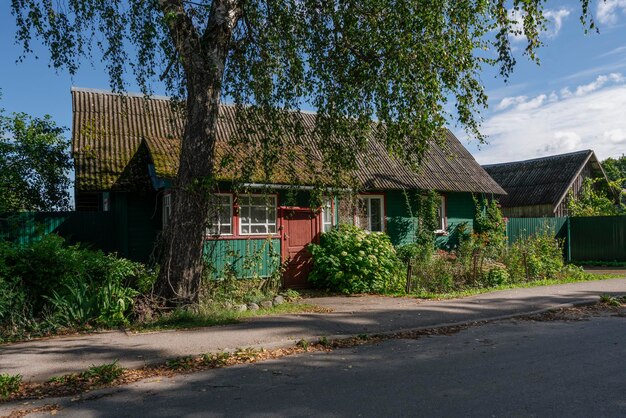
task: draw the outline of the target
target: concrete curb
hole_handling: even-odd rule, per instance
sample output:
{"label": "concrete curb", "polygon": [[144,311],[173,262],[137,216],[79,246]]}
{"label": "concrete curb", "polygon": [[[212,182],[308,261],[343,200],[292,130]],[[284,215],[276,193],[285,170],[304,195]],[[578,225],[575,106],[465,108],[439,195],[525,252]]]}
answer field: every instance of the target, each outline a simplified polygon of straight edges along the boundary
{"label": "concrete curb", "polygon": [[[402,333],[408,333],[462,326],[478,326],[494,322],[510,319],[535,315],[555,311],[562,309],[584,306],[589,306],[597,304],[600,300],[600,298],[594,301],[587,300],[583,301],[571,302],[531,311],[476,319],[465,321],[461,321],[409,328],[402,328],[397,330],[372,333],[371,336],[391,336]],[[297,342],[303,340],[309,343],[317,343],[320,338],[324,337],[330,342],[343,340],[356,337],[360,334],[341,334],[329,336],[321,335],[313,337],[290,340],[288,345],[283,342],[261,345],[256,345],[237,347],[241,349],[251,348],[258,349],[262,348],[267,349],[274,349],[287,348],[297,344]],[[225,352],[233,352],[234,350],[226,349]]]}

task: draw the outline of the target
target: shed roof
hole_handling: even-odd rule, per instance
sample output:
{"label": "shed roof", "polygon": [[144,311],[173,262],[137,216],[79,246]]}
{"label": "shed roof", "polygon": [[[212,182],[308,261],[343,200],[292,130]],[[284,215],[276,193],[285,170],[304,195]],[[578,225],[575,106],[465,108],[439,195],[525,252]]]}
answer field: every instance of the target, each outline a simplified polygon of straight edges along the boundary
{"label": "shed roof", "polygon": [[[139,95],[121,95],[99,90],[72,88],[73,125],[72,130],[72,151],[75,161],[77,190],[86,191],[126,189],[130,180],[122,175],[133,157],[143,145],[148,148],[158,177],[174,178],[178,169],[181,137],[184,122],[169,99],[161,97],[145,98]],[[485,171],[452,133],[447,131],[444,148],[434,144],[429,147],[418,174],[389,154],[382,143],[372,138],[367,141],[367,151],[358,156],[358,170],[350,174],[362,187],[368,189],[413,189],[504,194],[503,190]],[[276,184],[288,184],[293,182],[293,175],[306,174],[298,180],[303,185],[313,177],[305,175],[317,171],[322,160],[312,129],[315,124],[315,113],[294,113],[294,117],[301,117],[306,133],[296,139],[291,137],[290,150],[284,150],[298,170],[277,169],[270,180]],[[218,160],[234,154],[238,156],[253,155],[259,151],[252,146],[233,148],[229,141],[236,132],[235,106],[222,105],[219,114],[216,152]],[[243,167],[231,167],[228,172],[221,173],[223,179],[227,179]],[[261,167],[255,167],[255,181],[262,181]]]}
{"label": "shed roof", "polygon": [[482,166],[490,175],[508,194],[500,198],[500,203],[504,208],[511,207],[539,205],[548,205],[557,206],[568,192],[575,179],[581,172],[587,163],[591,161],[592,169],[602,177],[604,174],[597,158],[592,150],[585,150],[574,152],[521,161],[486,165]]}

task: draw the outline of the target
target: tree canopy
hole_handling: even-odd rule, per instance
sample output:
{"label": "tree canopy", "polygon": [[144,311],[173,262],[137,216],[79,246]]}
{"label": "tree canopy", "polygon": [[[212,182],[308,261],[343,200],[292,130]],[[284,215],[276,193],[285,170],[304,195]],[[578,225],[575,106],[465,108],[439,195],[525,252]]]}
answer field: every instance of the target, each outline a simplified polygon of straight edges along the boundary
{"label": "tree canopy", "polygon": [[64,135],[66,130],[56,125],[48,115],[43,118],[36,118],[23,113],[7,115],[0,109],[0,197],[0,212],[66,210],[70,207],[69,192],[70,180],[68,176],[72,166],[69,151],[69,144]]}
{"label": "tree canopy", "polygon": [[623,155],[617,158],[608,158],[602,162],[602,166],[609,180],[610,181],[616,183],[615,186],[626,190],[626,155]]}
{"label": "tree canopy", "polygon": [[[75,73],[82,59],[100,59],[105,63],[113,90],[125,90],[127,77],[132,76],[145,93],[151,92],[153,81],[162,80],[172,96],[184,98],[186,119],[172,217],[166,232],[166,253],[161,264],[161,292],[167,299],[192,300],[196,297],[202,270],[202,243],[216,167],[216,125],[219,103],[224,95],[239,108],[239,142],[255,148],[265,170],[270,172],[283,149],[289,148],[288,135],[300,133],[303,127],[285,114],[308,107],[317,110],[315,129],[329,179],[342,179],[341,172],[354,167],[369,135],[374,134],[394,156],[416,168],[430,141],[442,141],[447,121],[456,121],[478,140],[484,139],[479,130],[480,111],[488,102],[480,77],[483,66],[495,65],[506,79],[516,64],[508,37],[523,34],[527,38],[526,54],[534,61],[546,23],[543,0],[157,0],[12,0],[12,11],[17,23],[16,39],[28,54],[34,38],[40,41],[50,50],[52,67]],[[588,19],[589,0],[581,0],[581,19],[586,29],[594,26]]]}

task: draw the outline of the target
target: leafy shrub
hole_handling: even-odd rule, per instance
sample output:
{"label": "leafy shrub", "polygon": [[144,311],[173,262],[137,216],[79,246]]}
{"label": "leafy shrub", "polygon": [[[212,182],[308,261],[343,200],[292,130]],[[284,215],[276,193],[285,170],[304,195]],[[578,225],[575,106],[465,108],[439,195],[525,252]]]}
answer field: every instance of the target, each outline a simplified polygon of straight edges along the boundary
{"label": "leafy shrub", "polygon": [[22,376],[20,375],[0,374],[0,399],[6,399],[10,395],[18,391],[22,380]]}
{"label": "leafy shrub", "polygon": [[482,285],[486,287],[494,287],[502,285],[508,282],[510,277],[508,272],[505,266],[496,265],[491,268],[485,273],[482,276]]}
{"label": "leafy shrub", "polygon": [[[155,275],[142,264],[75,245],[69,247],[62,238],[52,234],[44,236],[41,240],[25,246],[0,241],[0,325],[0,339],[19,334],[26,328],[36,328],[45,323],[47,327],[72,327],[93,324],[112,326],[127,324],[134,298],[138,293],[133,287],[151,288]],[[8,321],[14,325],[7,326]]]}
{"label": "leafy shrub", "polygon": [[504,262],[509,270],[509,274],[514,281],[530,281],[556,278],[559,273],[564,267],[562,244],[555,239],[550,231],[547,230],[527,238],[521,239],[510,246],[504,257]]}
{"label": "leafy shrub", "polygon": [[378,293],[398,291],[402,284],[402,267],[395,250],[388,236],[382,233],[369,233],[357,227],[349,225],[341,225],[336,229],[322,234],[320,244],[312,244],[308,247],[313,257],[313,269],[308,280],[315,286],[333,291],[339,291],[345,293],[360,293],[367,292]]}
{"label": "leafy shrub", "polygon": [[452,291],[461,287],[458,282],[460,276],[457,268],[458,264],[451,261],[439,253],[428,260],[424,261],[416,265],[418,280],[416,289],[422,290],[427,292],[436,293],[446,293]]}

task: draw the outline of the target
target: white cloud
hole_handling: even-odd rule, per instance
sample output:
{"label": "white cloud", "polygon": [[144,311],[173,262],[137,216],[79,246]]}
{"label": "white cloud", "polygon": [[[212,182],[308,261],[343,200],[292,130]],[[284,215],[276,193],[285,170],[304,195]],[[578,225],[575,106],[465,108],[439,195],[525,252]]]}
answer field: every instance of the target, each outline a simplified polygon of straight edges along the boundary
{"label": "white cloud", "polygon": [[[560,32],[563,25],[563,21],[571,14],[570,9],[562,8],[557,10],[549,9],[544,12],[544,16],[547,20],[544,34],[549,38],[555,38]],[[524,14],[513,9],[509,9],[508,14],[508,18],[512,21],[511,28],[514,33],[510,33],[510,37],[513,42],[517,42],[526,41],[526,37],[523,28],[523,22]]]}
{"label": "white cloud", "polygon": [[598,4],[596,14],[598,22],[608,25],[613,25],[617,24],[620,14],[626,14],[626,0],[606,0],[604,1],[599,1]]}
{"label": "white cloud", "polygon": [[508,108],[514,105],[524,103],[528,99],[527,96],[517,96],[513,97],[504,97],[496,107],[497,110],[503,110]]}
{"label": "white cloud", "polygon": [[604,86],[607,82],[620,83],[624,81],[624,77],[619,73],[612,73],[608,75],[601,75],[596,78],[596,80],[588,84],[578,86],[575,93],[578,96],[584,95],[599,89]]}
{"label": "white cloud", "polygon": [[[509,98],[511,103],[485,120],[481,131],[488,136],[489,144],[480,147],[480,151],[474,152],[475,156],[480,163],[491,163],[520,160],[585,149],[594,149],[601,158],[623,155],[626,142],[626,119],[623,114],[626,107],[626,85],[622,76],[606,75],[606,80],[598,83],[598,78],[592,83],[578,87],[584,87],[594,83],[594,88],[583,88],[584,94],[576,94],[567,89],[554,94],[543,94],[530,99]],[[608,83],[612,80],[622,80],[618,83]],[[554,101],[554,95],[559,96]]]}
{"label": "white cloud", "polygon": [[602,133],[602,138],[607,141],[611,143],[618,144],[622,144],[626,143],[626,129],[618,128],[617,129],[607,130]]}
{"label": "white cloud", "polygon": [[548,21],[548,26],[546,34],[549,38],[553,38],[557,36],[561,29],[563,24],[563,20],[570,15],[570,10],[566,9],[560,9],[558,10],[547,10],[544,15]]}
{"label": "white cloud", "polygon": [[513,107],[518,110],[527,110],[534,109],[541,106],[548,98],[548,95],[542,94],[534,98],[530,99],[526,96],[521,96],[507,97],[503,98],[500,102],[496,107],[496,110],[505,110]]}
{"label": "white cloud", "polygon": [[517,106],[517,110],[528,110],[535,109],[539,107],[546,101],[547,97],[544,93],[530,100],[523,103],[521,103]]}

